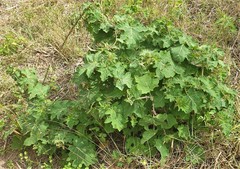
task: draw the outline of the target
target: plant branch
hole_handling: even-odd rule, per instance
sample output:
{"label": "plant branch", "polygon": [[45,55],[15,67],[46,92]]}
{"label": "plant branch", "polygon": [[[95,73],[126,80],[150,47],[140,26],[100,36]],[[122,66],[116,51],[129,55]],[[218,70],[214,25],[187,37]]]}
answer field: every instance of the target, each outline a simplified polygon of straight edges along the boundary
{"label": "plant branch", "polygon": [[82,18],[84,13],[81,13],[74,24],[71,28],[64,40],[60,47],[60,49],[62,49],[66,43],[69,37],[73,31],[74,29]]}

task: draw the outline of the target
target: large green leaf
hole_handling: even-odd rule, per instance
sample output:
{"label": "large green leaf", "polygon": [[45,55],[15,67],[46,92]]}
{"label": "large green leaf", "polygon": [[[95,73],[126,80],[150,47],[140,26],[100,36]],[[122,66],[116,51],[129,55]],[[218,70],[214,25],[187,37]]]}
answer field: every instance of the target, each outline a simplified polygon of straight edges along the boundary
{"label": "large green leaf", "polygon": [[199,112],[200,108],[204,106],[203,103],[203,102],[201,97],[202,93],[197,91],[193,89],[188,89],[190,90],[186,90],[182,95],[177,97],[176,99],[176,103],[179,109],[183,110],[185,113],[189,113],[193,111],[197,113]]}
{"label": "large green leaf", "polygon": [[137,88],[140,92],[141,91],[142,94],[146,94],[154,90],[154,88],[158,86],[159,80],[156,78],[154,78],[150,75],[152,74],[145,74],[145,75],[138,77],[139,76],[135,77],[135,79],[137,83]]}
{"label": "large green leaf", "polygon": [[177,129],[178,129],[178,136],[182,138],[187,139],[190,137],[189,127],[184,125],[179,125]]}
{"label": "large green leaf", "polygon": [[162,164],[165,163],[166,159],[169,155],[169,150],[162,140],[163,139],[156,139],[155,142],[155,146],[160,153],[161,155],[161,162]]}
{"label": "large green leaf", "polygon": [[165,100],[165,95],[163,91],[155,91],[154,96],[154,101],[153,99],[155,108],[164,107],[167,102],[166,98]]}
{"label": "large green leaf", "polygon": [[156,60],[154,67],[156,68],[156,72],[157,78],[158,76],[161,80],[163,77],[168,78],[172,77],[174,76],[176,72],[174,62],[172,60],[170,52],[162,51],[160,51],[158,56],[159,56],[158,60]]}
{"label": "large green leaf", "polygon": [[50,86],[45,86],[39,83],[37,83],[36,86],[35,86],[30,90],[29,91],[29,99],[34,99],[32,98],[39,97],[37,98],[42,99],[46,98],[47,95],[50,88],[48,87]]}
{"label": "large green leaf", "polygon": [[118,113],[113,109],[109,109],[104,113],[107,115],[109,115],[105,121],[105,123],[111,123],[114,129],[118,129],[116,130],[120,131],[124,128],[123,119],[122,115],[119,113]]}
{"label": "large green leaf", "polygon": [[129,88],[131,88],[132,84],[132,81],[131,74],[132,73],[128,72],[127,73],[123,75],[117,79],[116,86],[118,88],[121,90],[123,90],[125,85]]}
{"label": "large green leaf", "polygon": [[131,88],[132,84],[132,82],[131,73],[129,72],[125,73],[125,68],[126,66],[122,64],[119,61],[112,69],[112,73],[114,78],[116,79],[116,86],[119,90],[123,90],[125,85],[129,88]]}
{"label": "large green leaf", "polygon": [[25,147],[26,146],[30,146],[34,144],[38,141],[36,136],[33,135],[33,136],[28,137],[24,142]]}
{"label": "large green leaf", "polygon": [[187,58],[190,53],[190,50],[184,45],[180,45],[182,46],[173,47],[171,48],[171,52],[173,60],[177,62],[182,62]]}
{"label": "large green leaf", "polygon": [[158,130],[154,130],[151,129],[144,131],[143,134],[141,141],[141,144],[143,144],[148,141],[155,135],[156,135],[157,131]]}
{"label": "large green leaf", "polygon": [[51,110],[49,110],[50,114],[50,119],[53,120],[55,118],[59,119],[58,120],[63,116],[67,115],[69,107],[69,102],[67,101],[57,101],[53,103],[49,109]]}
{"label": "large green leaf", "polygon": [[95,146],[86,138],[80,137],[77,137],[73,138],[73,144],[68,147],[69,152],[70,151],[68,155],[68,161],[72,161],[72,163],[73,167],[77,168],[79,167],[81,168],[85,166],[89,166],[97,162],[97,157],[95,149]]}
{"label": "large green leaf", "polygon": [[108,69],[110,68],[106,66],[106,67],[103,66],[99,68],[98,71],[101,75],[100,76],[102,82],[106,81],[108,78],[109,77],[113,76],[112,75],[112,73],[110,69]]}
{"label": "large green leaf", "polygon": [[136,47],[142,39],[143,37],[142,32],[146,31],[147,30],[143,25],[139,24],[130,25],[128,22],[125,22],[117,26],[118,29],[122,31],[123,31],[118,39],[121,43],[126,44],[127,48],[131,49],[132,48]]}

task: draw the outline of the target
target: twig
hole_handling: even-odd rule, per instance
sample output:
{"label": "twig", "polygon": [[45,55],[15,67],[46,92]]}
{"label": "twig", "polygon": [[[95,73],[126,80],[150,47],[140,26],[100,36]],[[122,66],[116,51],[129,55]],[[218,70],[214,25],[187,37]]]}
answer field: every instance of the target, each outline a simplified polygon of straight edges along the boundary
{"label": "twig", "polygon": [[140,97],[135,100],[137,100],[150,99],[151,101],[151,96],[142,96],[144,97]]}
{"label": "twig", "polygon": [[16,162],[17,167],[20,169],[22,169],[22,167]]}
{"label": "twig", "polygon": [[238,33],[236,37],[232,46],[232,49],[234,47],[238,40],[238,39],[240,32],[239,30]]}
{"label": "twig", "polygon": [[216,169],[217,168],[218,160],[222,153],[223,152],[220,152],[217,157],[215,161],[214,169]]}
{"label": "twig", "polygon": [[238,69],[234,78],[234,84],[235,86],[238,82],[238,76],[239,74]]}
{"label": "twig", "polygon": [[17,8],[19,5],[14,5],[16,6],[9,7],[5,9],[7,11]]}
{"label": "twig", "polygon": [[45,72],[44,78],[42,83],[44,84],[48,75],[48,74],[50,67],[50,63],[47,68],[46,73]]}
{"label": "twig", "polygon": [[60,47],[61,50],[66,43],[69,37],[73,31],[75,27],[76,27],[78,23],[82,18],[84,13],[80,14],[76,21],[68,33],[63,42],[61,46]]}

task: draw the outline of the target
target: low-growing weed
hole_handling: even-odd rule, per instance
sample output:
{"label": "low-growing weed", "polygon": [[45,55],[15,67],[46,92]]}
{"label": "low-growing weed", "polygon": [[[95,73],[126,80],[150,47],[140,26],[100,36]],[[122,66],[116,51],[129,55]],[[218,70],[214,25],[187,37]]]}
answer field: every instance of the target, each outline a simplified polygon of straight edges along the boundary
{"label": "low-growing weed", "polygon": [[13,36],[15,35],[10,33],[6,35],[2,38],[4,39],[0,39],[0,55],[7,56],[5,55],[10,55],[17,52],[21,47],[22,49],[25,40],[23,39],[25,38],[19,37]]}

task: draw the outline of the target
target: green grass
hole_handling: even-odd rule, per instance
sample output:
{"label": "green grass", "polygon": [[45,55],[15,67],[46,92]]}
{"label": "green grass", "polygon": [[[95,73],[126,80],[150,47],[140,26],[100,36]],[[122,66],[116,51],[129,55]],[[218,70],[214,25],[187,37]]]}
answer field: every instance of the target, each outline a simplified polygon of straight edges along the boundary
{"label": "green grass", "polygon": [[[73,0],[64,0],[60,1],[54,0],[36,0],[22,1],[18,3],[12,3],[5,0],[0,0],[0,10],[3,11],[0,16],[0,37],[0,136],[3,136],[4,130],[8,130],[10,135],[19,134],[15,127],[17,125],[14,121],[17,113],[21,113],[22,110],[17,110],[17,103],[22,102],[18,100],[17,93],[17,87],[12,79],[5,71],[9,65],[20,68],[32,68],[36,69],[41,81],[52,85],[53,90],[51,98],[74,98],[76,94],[76,90],[69,80],[77,65],[82,64],[82,59],[88,50],[91,43],[90,37],[81,22],[75,27],[64,45],[62,45],[77,18],[81,12],[80,10],[82,2],[77,2]],[[126,5],[134,5],[135,15],[139,17],[144,22],[149,22],[155,18],[163,17],[171,20],[181,30],[199,40],[202,44],[207,43],[224,49],[225,53],[225,62],[231,66],[228,76],[228,83],[240,93],[240,61],[239,57],[240,53],[240,9],[240,2],[236,0],[196,0],[192,1],[188,0],[136,0],[100,0],[101,8],[107,12],[109,17],[121,6]],[[185,147],[187,153],[183,153],[183,147],[177,147],[172,154],[164,168],[191,168],[194,166],[198,168],[202,167],[209,168],[236,168],[240,167],[238,162],[240,151],[240,98],[238,93],[236,100],[236,111],[235,125],[232,131],[231,137],[227,139],[218,131],[213,129],[211,133],[202,133],[202,139],[194,141],[194,145]],[[114,143],[102,142],[100,155],[101,163],[96,168],[104,167],[115,168],[137,168],[137,166],[159,168],[159,162],[157,158],[139,157],[121,154],[120,151],[114,154],[110,153]],[[20,165],[24,168],[29,161],[23,160],[17,155],[16,159],[7,161],[9,168]],[[44,161],[49,161],[44,157],[40,157],[36,159],[34,154],[31,150],[27,157],[31,158],[34,166],[43,166]],[[0,148],[1,151],[8,155],[14,153],[21,154],[17,151],[12,151],[10,147],[10,140],[8,140],[6,146]],[[147,12],[150,12],[150,18],[145,17]],[[201,158],[202,153],[205,153],[206,159]],[[199,148],[201,145],[205,148],[204,152]],[[138,6],[142,6],[145,9],[142,11]],[[47,163],[45,168],[52,165]],[[58,161],[54,158],[53,162]],[[197,161],[201,164],[196,165]],[[14,162],[17,158],[18,162]]]}

